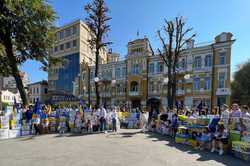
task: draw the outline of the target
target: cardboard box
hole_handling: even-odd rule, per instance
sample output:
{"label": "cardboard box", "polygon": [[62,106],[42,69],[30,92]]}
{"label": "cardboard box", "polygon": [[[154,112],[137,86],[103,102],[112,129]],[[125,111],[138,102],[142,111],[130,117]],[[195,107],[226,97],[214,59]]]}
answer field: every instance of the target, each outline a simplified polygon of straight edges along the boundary
{"label": "cardboard box", "polygon": [[0,139],[8,139],[9,135],[9,129],[0,129]]}

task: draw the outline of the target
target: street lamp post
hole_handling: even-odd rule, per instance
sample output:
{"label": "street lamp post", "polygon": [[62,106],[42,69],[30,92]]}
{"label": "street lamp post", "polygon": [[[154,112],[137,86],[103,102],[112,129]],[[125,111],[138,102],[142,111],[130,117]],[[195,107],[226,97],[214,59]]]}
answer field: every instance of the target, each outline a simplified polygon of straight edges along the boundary
{"label": "street lamp post", "polygon": [[[111,81],[111,84],[114,89],[115,94],[114,92],[115,95],[116,93],[116,88],[115,90],[116,80],[115,79]],[[116,94],[115,97],[116,99]]]}

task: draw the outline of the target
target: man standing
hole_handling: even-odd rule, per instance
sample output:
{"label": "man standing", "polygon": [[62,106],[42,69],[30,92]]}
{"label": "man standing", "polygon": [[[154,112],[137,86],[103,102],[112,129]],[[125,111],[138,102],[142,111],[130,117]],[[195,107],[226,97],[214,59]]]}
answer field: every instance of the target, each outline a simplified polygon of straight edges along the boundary
{"label": "man standing", "polygon": [[116,108],[114,108],[111,115],[112,121],[112,130],[113,132],[117,132],[117,113]]}
{"label": "man standing", "polygon": [[223,104],[221,108],[221,112],[222,110],[221,115],[221,120],[223,121],[224,125],[225,128],[229,127],[228,126],[230,115],[230,113],[228,109],[229,108],[228,105],[224,104]]}
{"label": "man standing", "polygon": [[101,126],[101,131],[105,131],[103,132],[106,133],[105,129],[106,131],[106,119],[107,113],[105,108],[103,106],[100,110],[100,126],[101,124],[100,128]]}
{"label": "man standing", "polygon": [[144,134],[146,132],[148,120],[148,116],[147,113],[143,112],[142,112],[140,117],[141,121],[142,131]]}

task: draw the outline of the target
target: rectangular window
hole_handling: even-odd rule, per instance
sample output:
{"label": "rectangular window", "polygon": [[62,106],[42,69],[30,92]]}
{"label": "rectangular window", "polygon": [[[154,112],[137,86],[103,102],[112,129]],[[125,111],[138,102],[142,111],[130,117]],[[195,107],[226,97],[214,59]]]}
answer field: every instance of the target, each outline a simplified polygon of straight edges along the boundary
{"label": "rectangular window", "polygon": [[211,82],[211,81],[210,77],[206,77],[208,78],[205,78],[205,84],[204,89],[206,90],[210,90]]}
{"label": "rectangular window", "polygon": [[163,63],[161,62],[159,63],[157,63],[157,73],[162,73],[163,71]]}
{"label": "rectangular window", "polygon": [[65,37],[69,37],[71,34],[71,28],[69,28],[65,30]]}
{"label": "rectangular window", "polygon": [[115,74],[116,78],[120,78],[121,76],[121,72],[120,68],[116,68]]}
{"label": "rectangular window", "polygon": [[122,70],[122,77],[125,77],[126,75],[126,67],[123,67]]}
{"label": "rectangular window", "polygon": [[60,46],[60,50],[64,50],[64,44],[61,44]]}
{"label": "rectangular window", "polygon": [[225,65],[226,63],[226,52],[222,52],[221,54],[220,52],[219,59],[219,65]]}
{"label": "rectangular window", "polygon": [[220,72],[219,75],[219,79],[218,88],[225,88],[225,84],[226,74],[225,72]]}
{"label": "rectangular window", "polygon": [[185,59],[182,59],[181,62],[180,67],[183,69],[185,69]]}
{"label": "rectangular window", "polygon": [[132,73],[133,74],[139,74],[139,64],[133,64]]}
{"label": "rectangular window", "polygon": [[194,90],[200,90],[200,78],[195,78],[194,81]]}
{"label": "rectangular window", "polygon": [[154,82],[150,82],[149,86],[149,90],[150,92],[154,92]]}
{"label": "rectangular window", "polygon": [[90,74],[90,79],[92,80],[94,77],[94,73],[92,71]]}
{"label": "rectangular window", "polygon": [[205,58],[205,65],[206,67],[210,67],[212,64],[212,62],[211,55],[207,55]]}
{"label": "rectangular window", "polygon": [[76,34],[77,30],[77,27],[75,26],[73,26],[73,34]]}
{"label": "rectangular window", "polygon": [[47,94],[48,93],[48,89],[46,88],[44,88],[44,94]]}
{"label": "rectangular window", "polygon": [[66,49],[69,49],[71,46],[71,42],[67,42],[66,45]]}
{"label": "rectangular window", "polygon": [[149,73],[154,73],[154,63],[150,63],[149,66]]}
{"label": "rectangular window", "polygon": [[64,32],[62,31],[60,31],[59,35],[61,41],[64,37]]}
{"label": "rectangular window", "polygon": [[55,46],[54,51],[55,52],[59,51],[58,50],[58,46]]}
{"label": "rectangular window", "polygon": [[199,56],[195,57],[194,64],[194,68],[197,69],[201,69],[201,58],[202,57]]}
{"label": "rectangular window", "polygon": [[76,47],[77,45],[77,41],[75,40],[73,40],[73,47]]}

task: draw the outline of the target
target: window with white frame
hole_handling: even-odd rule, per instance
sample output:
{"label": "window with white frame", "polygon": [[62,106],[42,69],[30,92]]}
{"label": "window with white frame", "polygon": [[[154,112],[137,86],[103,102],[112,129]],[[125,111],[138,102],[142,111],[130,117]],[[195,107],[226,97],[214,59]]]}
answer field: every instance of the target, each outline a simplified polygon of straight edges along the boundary
{"label": "window with white frame", "polygon": [[212,59],[211,55],[206,55],[205,60],[205,67],[210,67],[212,64]]}
{"label": "window with white frame", "polygon": [[155,90],[154,86],[154,82],[152,80],[149,85],[149,90],[150,92],[154,92],[154,88]]}
{"label": "window with white frame", "polygon": [[206,77],[205,79],[205,83],[204,88],[206,90],[210,90],[211,82],[211,81],[210,77]]}
{"label": "window with white frame", "polygon": [[218,78],[219,76],[218,81],[218,88],[225,88],[225,84],[226,74],[225,72],[219,72]]}
{"label": "window with white frame", "polygon": [[157,84],[157,90],[156,88],[157,92],[159,92],[161,91],[161,87],[162,87],[161,81],[158,81]]}
{"label": "window with white frame", "polygon": [[157,73],[162,73],[163,71],[163,66],[164,66],[163,62],[158,62],[157,65]]}
{"label": "window with white frame", "polygon": [[226,63],[226,52],[223,52],[219,53],[219,65],[225,65]]}
{"label": "window with white frame", "polygon": [[121,72],[120,68],[116,68],[115,72],[115,76],[116,78],[120,78],[121,76]]}
{"label": "window with white frame", "polygon": [[197,56],[196,58],[195,56],[194,63],[194,68],[197,69],[201,69],[202,61],[201,56]]}
{"label": "window with white frame", "polygon": [[125,77],[126,75],[126,67],[123,67],[122,70],[122,77]]}
{"label": "window with white frame", "polygon": [[150,63],[149,66],[149,73],[154,73],[154,63]]}
{"label": "window with white frame", "polygon": [[139,64],[133,64],[132,69],[132,74],[137,74],[135,75],[139,74]]}
{"label": "window with white frame", "polygon": [[200,78],[195,78],[194,81],[194,90],[200,90]]}

